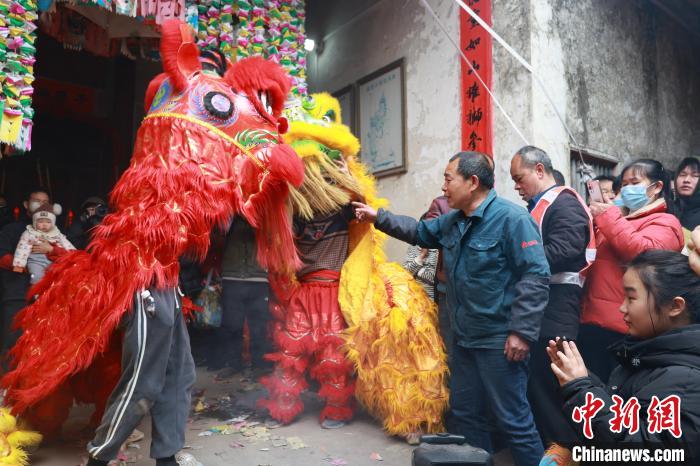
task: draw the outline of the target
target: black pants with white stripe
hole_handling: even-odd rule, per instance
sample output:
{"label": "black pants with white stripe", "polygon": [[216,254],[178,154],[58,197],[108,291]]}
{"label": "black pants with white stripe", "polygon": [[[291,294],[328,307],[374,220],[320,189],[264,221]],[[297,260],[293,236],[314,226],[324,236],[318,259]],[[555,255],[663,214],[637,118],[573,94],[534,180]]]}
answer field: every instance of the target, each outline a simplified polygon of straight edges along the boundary
{"label": "black pants with white stripe", "polygon": [[122,354],[122,372],[120,380],[110,396],[102,421],[88,447],[89,454],[96,459],[108,461],[116,458],[120,447],[146,414],[150,412],[152,420],[152,441],[150,454],[151,458],[163,458],[176,454],[184,445],[186,425],[190,409],[191,389],[195,380],[195,370],[179,298],[175,289],[155,290],[148,290],[155,301],[155,309],[148,307],[148,299],[137,293],[133,310],[126,318]]}

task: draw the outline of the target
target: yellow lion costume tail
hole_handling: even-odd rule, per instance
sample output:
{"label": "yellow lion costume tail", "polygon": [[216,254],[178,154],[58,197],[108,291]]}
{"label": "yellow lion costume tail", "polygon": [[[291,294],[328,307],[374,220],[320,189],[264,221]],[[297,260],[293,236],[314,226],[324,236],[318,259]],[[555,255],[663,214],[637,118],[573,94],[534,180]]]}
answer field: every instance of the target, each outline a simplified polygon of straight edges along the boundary
{"label": "yellow lion costume tail", "polygon": [[[386,431],[393,435],[443,431],[443,415],[448,406],[447,369],[444,345],[437,329],[437,308],[422,287],[399,264],[388,262],[382,248],[386,236],[368,224],[351,224],[349,255],[341,271],[339,294],[339,303],[348,327],[346,334],[346,356],[353,362],[357,372],[356,397],[374,416],[382,420]],[[389,203],[376,195],[375,181],[355,158],[359,150],[359,141],[341,121],[339,102],[327,93],[312,94],[291,119],[290,130],[285,137],[305,162],[305,181],[301,188],[291,194],[296,214],[309,218],[316,212],[335,212],[354,197],[362,199],[374,208],[384,207]],[[343,157],[348,170],[338,169],[336,157]]]}
{"label": "yellow lion costume tail", "polygon": [[16,418],[12,416],[8,408],[4,407],[0,409],[0,465],[15,466],[25,466],[29,464],[28,454],[23,448],[39,445],[42,439],[41,434],[34,432],[20,430]]}

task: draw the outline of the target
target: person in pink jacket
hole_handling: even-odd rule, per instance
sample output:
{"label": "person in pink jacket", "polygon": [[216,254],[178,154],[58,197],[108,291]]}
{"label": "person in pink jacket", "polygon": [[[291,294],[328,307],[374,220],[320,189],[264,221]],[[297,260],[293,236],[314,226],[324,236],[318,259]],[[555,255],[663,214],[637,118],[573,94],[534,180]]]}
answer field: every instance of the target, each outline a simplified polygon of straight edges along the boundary
{"label": "person in pink jacket", "polygon": [[596,230],[597,255],[594,262],[588,271],[582,305],[581,324],[577,343],[588,368],[606,383],[617,362],[607,349],[609,345],[625,336],[627,328],[619,309],[625,299],[622,280],[627,264],[640,253],[652,249],[681,251],[684,245],[683,231],[678,219],[667,211],[672,208],[669,175],[660,162],[650,159],[640,159],[627,165],[622,171],[620,176],[622,181],[621,198],[610,204],[593,202],[590,207]]}

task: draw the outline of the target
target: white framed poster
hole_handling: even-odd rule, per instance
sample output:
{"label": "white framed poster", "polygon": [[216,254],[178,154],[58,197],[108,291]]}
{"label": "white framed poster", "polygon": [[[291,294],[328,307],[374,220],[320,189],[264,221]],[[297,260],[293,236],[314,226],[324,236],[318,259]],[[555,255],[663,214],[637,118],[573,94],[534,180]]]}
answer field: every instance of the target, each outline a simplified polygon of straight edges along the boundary
{"label": "white framed poster", "polygon": [[357,130],[361,144],[361,160],[375,177],[380,177],[406,172],[405,135],[405,74],[404,59],[402,58],[359,80],[357,86],[358,117]]}
{"label": "white framed poster", "polygon": [[351,132],[355,134],[355,92],[354,85],[351,84],[331,94],[338,100],[340,106],[342,123],[350,128]]}

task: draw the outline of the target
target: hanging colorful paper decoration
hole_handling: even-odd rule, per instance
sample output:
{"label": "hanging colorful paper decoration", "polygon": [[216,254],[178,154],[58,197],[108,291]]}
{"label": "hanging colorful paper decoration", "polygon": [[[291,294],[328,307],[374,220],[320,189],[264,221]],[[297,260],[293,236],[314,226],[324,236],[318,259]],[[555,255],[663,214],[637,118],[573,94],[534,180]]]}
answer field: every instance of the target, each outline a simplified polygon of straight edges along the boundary
{"label": "hanging colorful paper decoration", "polygon": [[34,73],[33,68],[36,50],[34,44],[36,37],[37,6],[35,0],[0,0],[0,83],[1,87],[0,98],[0,141],[17,149],[25,151],[31,149],[31,138],[32,120],[34,113],[31,105],[33,90]]}
{"label": "hanging colorful paper decoration", "polygon": [[159,25],[169,19],[179,19],[184,21],[186,16],[186,4],[185,0],[58,0],[56,1],[85,5],[96,6],[117,14],[137,18],[147,24],[152,24]]}
{"label": "hanging colorful paper decoration", "polygon": [[[293,81],[292,94],[293,98],[300,98],[306,95],[305,52],[304,48],[305,32],[305,6],[302,0],[189,0],[187,8],[188,13],[196,7],[198,16],[196,27],[199,47],[206,50],[219,50],[232,60],[250,56],[262,56],[278,62],[289,72]],[[193,19],[188,17],[188,23],[193,24]]]}

